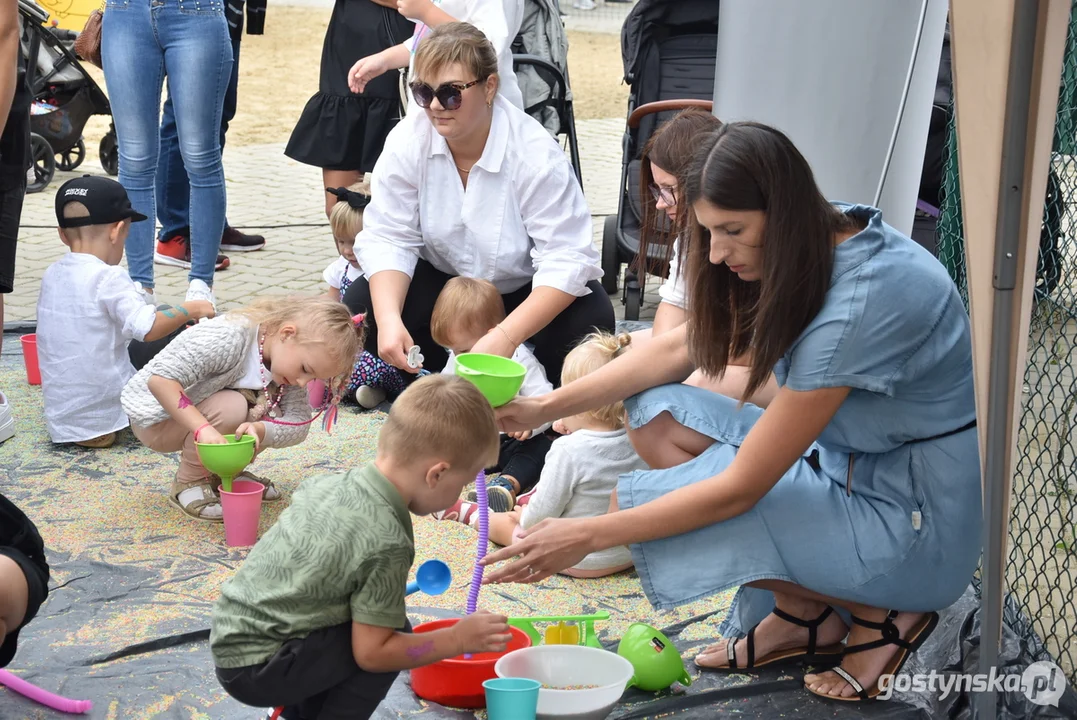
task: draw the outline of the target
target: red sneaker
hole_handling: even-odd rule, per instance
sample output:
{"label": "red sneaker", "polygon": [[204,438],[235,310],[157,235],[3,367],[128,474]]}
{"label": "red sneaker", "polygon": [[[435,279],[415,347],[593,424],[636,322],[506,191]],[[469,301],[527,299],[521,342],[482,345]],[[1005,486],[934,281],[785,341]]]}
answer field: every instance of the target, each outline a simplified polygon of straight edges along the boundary
{"label": "red sneaker", "polygon": [[[175,235],[171,237],[157,242],[154,259],[156,263],[190,269],[191,265],[191,251],[189,238],[183,235]],[[220,271],[229,267],[230,261],[228,257],[218,254],[214,270]]]}

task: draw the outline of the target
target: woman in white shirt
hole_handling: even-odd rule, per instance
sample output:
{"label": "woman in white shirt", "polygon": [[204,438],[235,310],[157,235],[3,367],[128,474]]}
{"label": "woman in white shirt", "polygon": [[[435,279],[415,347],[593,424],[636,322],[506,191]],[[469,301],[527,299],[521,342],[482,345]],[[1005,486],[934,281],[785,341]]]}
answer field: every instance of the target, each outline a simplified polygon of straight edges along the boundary
{"label": "woman in white shirt", "polygon": [[[493,45],[497,58],[497,72],[500,84],[500,94],[519,109],[524,109],[522,95],[513,67],[511,45],[519,33],[523,15],[523,0],[398,0],[396,5],[400,13],[415,23],[415,31],[409,40],[357,61],[348,74],[349,86],[354,93],[363,93],[368,82],[388,71],[408,67],[408,79],[414,79],[416,52],[423,39],[435,28],[446,23],[457,21],[467,22],[478,28]],[[412,97],[407,106],[407,115],[424,114]]]}
{"label": "woman in white shirt", "polygon": [[614,316],[611,302],[597,280],[603,275],[593,240],[591,216],[580,187],[562,149],[541,124],[498,95],[497,58],[492,45],[473,25],[449,22],[427,34],[416,56],[416,82],[411,86],[424,113],[406,118],[391,132],[372,176],[372,198],[354,248],[365,277],[354,282],[343,299],[354,313],[365,312],[371,325],[366,348],[397,368],[416,373],[407,363],[408,350],[418,344],[427,370],[440,372],[448,355],[430,336],[430,316],[441,288],[454,275],[490,280],[501,291],[508,316],[475,344],[471,350],[510,357],[520,344],[530,341],[549,378],[560,378],[563,358],[576,343],[594,329],[613,331]]}

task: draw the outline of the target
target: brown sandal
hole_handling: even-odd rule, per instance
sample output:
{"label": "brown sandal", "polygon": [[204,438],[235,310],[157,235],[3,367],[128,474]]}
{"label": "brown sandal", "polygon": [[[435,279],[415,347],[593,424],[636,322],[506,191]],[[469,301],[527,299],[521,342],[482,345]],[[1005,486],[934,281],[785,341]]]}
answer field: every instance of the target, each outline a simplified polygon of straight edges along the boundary
{"label": "brown sandal", "polygon": [[[220,509],[220,499],[215,493],[209,479],[201,482],[184,484],[173,481],[169,498],[170,503],[177,507],[189,517],[205,522],[223,523],[223,509],[219,517],[206,516],[201,513],[205,508],[216,505]],[[202,498],[190,501],[185,506],[180,502],[179,495],[192,488],[200,488],[202,492]]]}
{"label": "brown sandal", "polygon": [[[282,494],[272,481],[259,477],[248,471],[244,471],[236,475],[234,479],[245,479],[260,483],[264,486],[262,498],[264,502],[277,502],[282,498]],[[209,480],[212,485],[213,491],[219,495],[220,488],[222,484],[221,478],[215,474],[209,474]]]}

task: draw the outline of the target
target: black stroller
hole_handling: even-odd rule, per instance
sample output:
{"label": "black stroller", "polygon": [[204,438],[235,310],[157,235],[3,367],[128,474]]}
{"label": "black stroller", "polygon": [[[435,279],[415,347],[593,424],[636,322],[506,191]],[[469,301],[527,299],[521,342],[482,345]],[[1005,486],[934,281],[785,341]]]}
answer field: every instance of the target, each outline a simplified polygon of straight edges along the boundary
{"label": "black stroller", "polygon": [[[22,28],[20,50],[27,64],[27,81],[33,97],[31,112],[31,147],[34,164],[34,181],[28,185],[27,192],[40,192],[51,182],[57,168],[64,171],[75,170],[86,157],[86,149],[82,134],[90,115],[112,115],[108,98],[82,66],[71,48],[71,33],[48,27],[48,13],[31,0],[18,0]],[[118,145],[114,126],[110,125],[109,132],[103,137],[99,148],[101,164],[110,175],[118,174]]]}
{"label": "black stroller", "polygon": [[583,185],[571,90],[568,81],[567,56],[568,45],[567,36],[556,0],[525,0],[520,32],[512,45],[514,69],[524,98],[526,112],[543,124],[552,135],[564,143],[579,183]]}
{"label": "black stroller", "polygon": [[643,215],[640,190],[640,156],[643,148],[658,126],[686,107],[702,107],[710,110],[714,87],[718,22],[718,2],[714,0],[640,0],[625,19],[620,36],[626,83],[630,86],[617,216],[607,216],[604,227],[602,254],[603,286],[610,295],[617,292],[621,265],[627,263],[622,299],[626,320],[638,320],[643,294],[642,281],[647,273],[667,278],[670,247],[649,242],[646,262],[640,256],[640,234]]}

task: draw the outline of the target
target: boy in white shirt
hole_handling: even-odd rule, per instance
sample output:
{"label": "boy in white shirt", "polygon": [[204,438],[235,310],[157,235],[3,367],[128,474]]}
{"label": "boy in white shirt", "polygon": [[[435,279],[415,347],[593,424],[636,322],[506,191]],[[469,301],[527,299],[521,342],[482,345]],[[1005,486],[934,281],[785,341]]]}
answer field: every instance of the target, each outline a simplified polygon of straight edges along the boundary
{"label": "boy in white shirt", "polygon": [[[494,284],[486,280],[456,276],[447,282],[438,297],[431,316],[431,337],[450,352],[442,373],[455,374],[456,356],[470,351],[474,344],[505,319],[506,313],[502,296]],[[552,441],[545,433],[551,426],[547,424],[530,431],[502,435],[498,465],[490,470],[502,474],[488,483],[488,501],[490,509],[497,513],[513,510],[517,496],[531,489],[537,483]],[[553,391],[544,369],[528,346],[521,343],[511,358],[525,367],[526,374],[519,394],[523,396],[542,395]],[[450,507],[445,519],[455,511]],[[474,500],[472,492],[468,499]]]}
{"label": "boy in white shirt", "polygon": [[71,443],[90,448],[111,447],[118,431],[128,426],[128,418],[120,403],[121,390],[135,372],[127,353],[128,341],[153,341],[167,336],[191,320],[214,317],[213,305],[207,301],[188,301],[179,306],[151,306],[124,268],[119,267],[131,222],[145,221],[147,217],[133,210],[124,187],[107,177],[86,176],[66,181],[57,192],[55,206],[60,238],[71,251],[49,267],[42,278],[37,309],[37,342],[47,428],[53,443]]}

